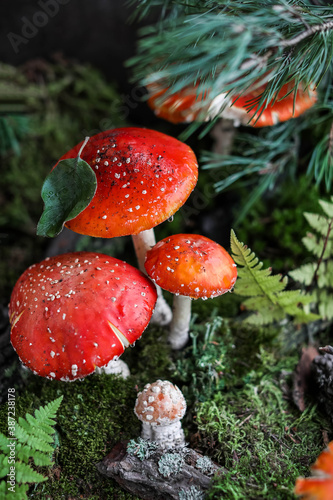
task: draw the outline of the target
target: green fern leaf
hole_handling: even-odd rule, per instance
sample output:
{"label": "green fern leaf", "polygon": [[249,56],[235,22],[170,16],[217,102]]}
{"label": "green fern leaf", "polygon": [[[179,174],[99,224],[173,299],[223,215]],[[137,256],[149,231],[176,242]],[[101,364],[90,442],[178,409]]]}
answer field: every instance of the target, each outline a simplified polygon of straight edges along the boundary
{"label": "green fern leaf", "polygon": [[29,488],[29,485],[25,484],[20,485],[16,484],[13,490],[9,490],[7,485],[5,481],[4,481],[0,483],[0,498],[4,500],[25,500],[27,497],[27,492]]}
{"label": "green fern leaf", "polygon": [[63,395],[55,400],[49,403],[45,406],[35,410],[35,417],[38,421],[41,424],[45,423],[53,426],[56,423],[54,419],[62,401],[63,397]]}
{"label": "green fern leaf", "polygon": [[271,269],[262,269],[263,265],[251,250],[245,245],[239,242],[233,230],[231,232],[231,250],[233,258],[237,264],[243,266],[238,271],[238,277],[234,289],[235,294],[249,297],[243,303],[244,307],[250,311],[255,311],[245,321],[245,323],[256,325],[266,325],[283,319],[288,315],[293,316],[295,322],[301,318],[301,322],[308,322],[319,316],[310,314],[304,310],[303,306],[311,302],[313,298],[302,294],[300,290],[288,291],[284,290],[289,282],[287,276],[281,279],[281,275],[271,275]]}
{"label": "green fern leaf", "polygon": [[8,438],[3,434],[0,431],[0,450],[1,450],[6,454],[8,454],[8,450],[9,450],[8,446],[7,446],[9,442]]}
{"label": "green fern leaf", "polygon": [[28,483],[44,482],[48,479],[33,469],[30,463],[32,458],[35,466],[48,466],[52,465],[52,454],[54,450],[50,444],[54,441],[53,437],[55,432],[52,426],[56,423],[54,419],[63,398],[62,396],[35,411],[34,417],[29,414],[24,418],[20,417],[16,423],[15,428],[15,479],[16,483],[14,489],[9,491],[6,479],[9,470],[8,457],[9,449],[8,445],[11,441],[7,437],[0,433],[0,449],[4,452],[0,457],[0,478],[5,478],[0,483],[0,498],[6,498],[23,500],[27,499]]}
{"label": "green fern leaf", "polygon": [[330,202],[319,199],[319,203],[325,215],[321,215],[309,213],[304,214],[308,222],[312,228],[318,235],[319,232],[319,237],[311,233],[302,239],[303,243],[309,252],[310,252],[317,258],[316,262],[309,263],[289,273],[292,278],[305,286],[315,287],[314,296],[315,294],[319,314],[322,319],[330,320],[333,319],[333,295],[332,291],[333,285],[333,196]]}
{"label": "green fern leaf", "polygon": [[[304,215],[309,225],[318,233],[326,237],[328,230],[329,223],[329,219],[326,216],[318,214],[305,212]],[[331,239],[333,239],[333,235],[331,235]]]}
{"label": "green fern leaf", "polygon": [[[32,455],[32,451],[30,446],[18,443],[16,446],[16,455],[17,459],[23,462],[28,463]],[[33,457],[35,465],[40,466],[47,466],[52,465],[51,455],[46,453],[35,450],[33,453]]]}
{"label": "green fern leaf", "polygon": [[329,218],[333,218],[333,195],[331,198],[331,202],[328,202],[323,200],[319,200],[319,203],[323,211]]}
{"label": "green fern leaf", "polygon": [[16,481],[19,483],[32,483],[36,482],[37,483],[42,482],[47,480],[48,479],[41,474],[32,469],[30,465],[23,463],[21,463],[19,467],[16,467]]}
{"label": "green fern leaf", "polygon": [[[313,254],[317,257],[319,257],[322,255],[324,238],[323,237],[319,239],[314,235],[310,233],[306,236],[306,237],[302,238],[302,242],[309,252]],[[325,259],[329,258],[332,254],[333,248],[333,242],[332,240],[328,240],[324,254],[322,258]]]}
{"label": "green fern leaf", "polygon": [[306,286],[309,286],[312,282],[316,267],[316,263],[310,263],[304,265],[297,269],[290,271],[289,274],[292,278],[294,280]]}
{"label": "green fern leaf", "polygon": [[1,456],[0,457],[0,478],[2,478],[6,476],[8,474],[9,470],[8,458],[7,455],[3,455]]}
{"label": "green fern leaf", "polygon": [[37,450],[49,453],[53,451],[53,448],[47,443],[44,440],[30,434],[17,423],[16,426],[15,430],[16,436],[20,441],[20,442],[25,443],[35,450]]}
{"label": "green fern leaf", "polygon": [[[26,414],[25,417],[27,421],[32,427],[32,431],[34,428],[34,433],[37,432],[36,436],[37,435],[40,435],[40,431],[42,431],[45,435],[49,435],[53,434],[54,431],[52,426],[44,422],[38,420],[30,414]],[[53,424],[51,425],[55,425],[56,421],[52,420]]]}
{"label": "green fern leaf", "polygon": [[333,294],[328,292],[327,290],[320,290],[318,293],[318,307],[320,315],[325,319],[329,320],[333,320]]}
{"label": "green fern leaf", "polygon": [[[51,434],[49,433],[51,432],[47,433],[38,426],[38,420],[34,419],[35,421],[32,426],[28,421],[27,421],[29,417],[33,418],[31,415],[26,414],[26,420],[19,416],[18,422],[21,427],[28,433],[32,436],[36,436],[39,439],[49,443],[53,443],[53,438]],[[54,428],[50,427],[52,433],[53,433],[53,429]]]}

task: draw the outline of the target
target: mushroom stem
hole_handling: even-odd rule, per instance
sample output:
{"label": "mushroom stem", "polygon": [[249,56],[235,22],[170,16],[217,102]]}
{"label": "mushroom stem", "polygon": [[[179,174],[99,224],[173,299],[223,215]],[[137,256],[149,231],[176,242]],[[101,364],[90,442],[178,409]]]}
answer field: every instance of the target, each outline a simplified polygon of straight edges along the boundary
{"label": "mushroom stem", "polygon": [[[145,274],[147,275],[144,265],[147,251],[151,249],[156,243],[155,235],[153,229],[149,229],[141,232],[136,235],[132,235],[132,239],[138,262],[139,269]],[[172,313],[171,309],[163,297],[161,288],[156,284],[157,294],[157,300],[153,314],[150,322],[160,325],[164,325],[169,324],[172,318]]]}
{"label": "mushroom stem", "polygon": [[152,441],[158,444],[159,448],[164,449],[168,449],[172,448],[185,446],[185,437],[183,429],[182,429],[180,420],[170,423],[166,425],[152,425],[143,421],[142,425],[141,438],[147,440]]}
{"label": "mushroom stem", "polygon": [[110,361],[109,360],[108,364],[102,367],[96,367],[96,373],[100,374],[103,373],[110,375],[110,374],[119,375],[123,378],[125,379],[130,375],[130,371],[127,364],[123,361],[119,359],[114,359]]}
{"label": "mushroom stem", "polygon": [[172,349],[177,350],[181,349],[185,346],[189,339],[189,329],[191,314],[191,298],[187,296],[179,295],[175,295],[173,302],[173,317],[170,326],[170,332],[168,340],[171,345]]}

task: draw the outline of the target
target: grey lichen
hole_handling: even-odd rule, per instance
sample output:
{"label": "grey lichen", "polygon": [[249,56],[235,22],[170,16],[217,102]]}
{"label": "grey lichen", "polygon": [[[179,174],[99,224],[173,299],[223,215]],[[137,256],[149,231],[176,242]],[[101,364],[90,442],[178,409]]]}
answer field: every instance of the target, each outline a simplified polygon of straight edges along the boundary
{"label": "grey lichen", "polygon": [[137,440],[133,439],[128,442],[127,447],[127,453],[135,456],[142,461],[151,457],[155,453],[159,446],[155,442],[142,439],[140,436]]}
{"label": "grey lichen", "polygon": [[188,489],[181,489],[179,492],[179,500],[203,500],[205,495],[203,491],[199,489],[194,486],[192,486]]}
{"label": "grey lichen", "polygon": [[167,453],[162,455],[158,463],[158,469],[161,475],[165,477],[169,477],[177,474],[181,471],[184,464],[184,459],[182,455],[177,453]]}
{"label": "grey lichen", "polygon": [[209,475],[214,473],[214,465],[212,461],[211,461],[209,457],[204,456],[199,458],[198,459],[195,466],[196,468],[201,470],[204,474]]}

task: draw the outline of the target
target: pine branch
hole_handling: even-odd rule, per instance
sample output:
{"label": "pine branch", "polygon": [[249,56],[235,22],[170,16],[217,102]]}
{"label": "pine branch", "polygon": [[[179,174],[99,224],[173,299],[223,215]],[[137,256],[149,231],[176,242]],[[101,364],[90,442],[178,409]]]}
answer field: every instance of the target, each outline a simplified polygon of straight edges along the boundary
{"label": "pine branch", "polygon": [[329,22],[318,25],[311,27],[310,27],[305,31],[292,39],[282,41],[280,46],[288,47],[296,45],[306,38],[318,32],[323,32],[328,31],[333,29],[333,21],[329,21]]}
{"label": "pine branch", "polygon": [[287,316],[293,316],[296,323],[304,323],[318,319],[317,315],[306,312],[304,307],[312,302],[313,298],[309,295],[302,294],[300,290],[289,291],[285,290],[289,279],[285,276],[282,280],[280,275],[271,275],[271,269],[262,269],[263,265],[252,251],[245,245],[239,242],[233,230],[231,233],[231,249],[233,258],[238,265],[242,266],[238,271],[238,277],[234,289],[234,293],[243,296],[250,297],[243,302],[243,306],[250,311],[255,311],[255,314],[251,314],[245,321],[245,323],[260,325],[264,325],[283,320]]}
{"label": "pine branch", "polygon": [[277,4],[273,1],[242,2],[237,0],[231,3],[225,0],[218,3],[207,2],[199,2],[197,7],[189,7],[186,2],[181,10],[181,2],[171,2],[178,6],[178,17],[168,16],[156,26],[151,26],[142,30],[138,54],[129,64],[135,66],[136,78],[144,85],[163,78],[174,93],[190,85],[199,83],[199,91],[206,92],[205,98],[208,106],[212,99],[222,92],[230,92],[230,96],[239,94],[252,87],[267,83],[265,90],[258,101],[260,106],[273,100],[284,84],[294,79],[294,90],[302,80],[307,85],[313,84],[318,85],[331,63],[333,42],[333,7],[317,7],[299,0],[291,2],[284,0]]}

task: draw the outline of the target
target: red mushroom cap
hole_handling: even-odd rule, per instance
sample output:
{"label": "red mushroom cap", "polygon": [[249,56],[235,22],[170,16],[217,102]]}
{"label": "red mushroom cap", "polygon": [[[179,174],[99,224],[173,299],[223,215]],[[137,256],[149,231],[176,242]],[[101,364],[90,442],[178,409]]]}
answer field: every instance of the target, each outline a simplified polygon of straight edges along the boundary
{"label": "red mushroom cap", "polygon": [[[249,113],[247,110],[252,101],[263,92],[265,84],[252,91],[240,96],[234,96],[232,100],[233,104],[226,107],[221,113],[221,117],[233,119],[245,125],[257,127],[271,126],[297,117],[313,106],[317,99],[316,90],[309,88],[305,90],[301,83],[297,90],[294,110],[294,91],[286,96],[294,86],[294,81],[283,85],[273,104],[269,104],[260,116],[263,105],[259,108],[255,106]],[[196,121],[204,121],[215,117],[227,97],[224,93],[219,94],[212,102],[209,107],[202,102],[203,93],[198,93],[198,85],[186,87],[180,91],[169,96],[163,97],[168,90],[157,83],[147,86],[150,93],[148,101],[149,106],[153,109],[156,115],[173,123],[180,123]]]}
{"label": "red mushroom cap", "polygon": [[45,377],[69,381],[84,377],[94,371],[96,366],[101,367],[122,354],[125,347],[135,342],[142,334],[150,320],[157,297],[155,287],[143,273],[126,263],[109,256],[92,252],[75,252],[49,258],[29,267],[21,276],[13,289],[9,308],[11,327],[11,342],[22,362],[35,373]]}
{"label": "red mushroom cap", "polygon": [[180,234],[171,236],[160,241],[147,253],[145,265],[146,270],[151,279],[162,288],[173,293],[196,298],[212,298],[228,291],[233,287],[237,277],[236,264],[224,248],[215,242],[201,235],[185,234]]}
{"label": "red mushroom cap", "polygon": [[200,102],[203,98],[203,93],[198,93],[198,86],[189,86],[176,93],[166,96],[167,88],[163,88],[159,83],[148,84],[147,88],[150,96],[147,102],[150,108],[154,111],[155,115],[170,122],[175,124],[182,123],[186,123],[196,121],[200,121],[200,113],[202,110],[200,107]]}
{"label": "red mushroom cap", "polygon": [[[77,217],[65,223],[67,227],[78,233],[98,237],[112,237],[137,234],[144,230],[150,229],[172,216],[186,201],[196,184],[198,175],[198,167],[196,158],[191,148],[173,137],[148,129],[130,127],[110,130],[91,137],[81,154],[81,158],[91,166],[97,176],[97,190],[90,204]],[[77,156],[82,144],[82,142],[64,155],[61,160]]]}
{"label": "red mushroom cap", "polygon": [[[244,110],[241,122],[245,125],[250,125],[254,127],[258,127],[271,126],[299,116],[315,104],[317,97],[315,90],[311,89],[304,90],[301,84],[296,91],[296,100],[294,91],[287,95],[294,86],[294,81],[283,85],[273,104],[269,104],[261,114],[264,104],[258,110],[258,106],[247,113],[246,110],[250,103],[263,92],[265,86],[262,86],[251,92],[234,99],[234,103],[230,109],[231,113],[235,109],[238,118],[240,118],[238,111]],[[294,107],[295,100],[295,109]]]}
{"label": "red mushroom cap", "polygon": [[149,424],[163,426],[179,421],[184,415],[186,411],[186,402],[184,397],[179,388],[168,381],[157,380],[157,381],[151,384],[147,384],[142,392],[139,393],[136,401],[134,411],[139,420]]}
{"label": "red mushroom cap", "polygon": [[311,468],[312,476],[304,478],[301,477],[297,478],[294,491],[295,495],[301,495],[304,500],[331,500],[333,497],[333,441],[331,441],[326,448],[318,457],[315,463]]}

